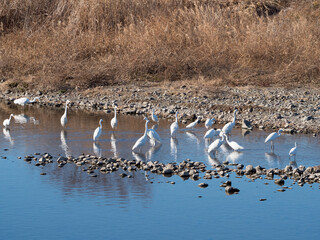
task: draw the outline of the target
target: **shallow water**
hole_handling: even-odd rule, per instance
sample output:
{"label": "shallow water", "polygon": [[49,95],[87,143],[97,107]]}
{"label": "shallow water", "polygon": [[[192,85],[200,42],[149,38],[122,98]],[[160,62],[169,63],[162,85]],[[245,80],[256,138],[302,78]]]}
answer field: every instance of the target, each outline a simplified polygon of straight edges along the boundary
{"label": "shallow water", "polygon": [[[309,166],[320,165],[319,152],[319,138],[301,134],[281,136],[275,144],[275,152],[270,154],[270,145],[264,143],[264,139],[271,132],[255,130],[245,135],[239,127],[233,130],[231,138],[246,148],[242,153],[233,152],[225,146],[220,149],[215,158],[208,156],[206,149],[208,145],[203,138],[206,129],[201,125],[190,133],[181,128],[176,141],[170,140],[169,129],[171,122],[160,120],[157,130],[162,139],[162,146],[154,148],[149,145],[143,148],[142,154],[132,154],[131,149],[134,143],[144,133],[144,124],[143,117],[118,115],[118,129],[113,133],[110,126],[112,114],[68,110],[68,126],[63,130],[59,123],[64,109],[39,108],[35,106],[21,107],[0,103],[0,118],[1,122],[12,113],[21,116],[13,119],[10,131],[3,131],[0,144],[0,156],[5,158],[0,159],[0,193],[0,239],[54,239],[58,238],[79,239],[84,238],[107,239],[124,239],[129,237],[133,239],[192,239],[196,238],[207,239],[219,238],[230,239],[237,237],[249,239],[284,238],[298,239],[303,238],[314,239],[320,232],[317,222],[318,203],[320,197],[318,184],[301,187],[295,186],[282,193],[276,191],[280,187],[269,181],[259,179],[253,182],[246,178],[230,177],[234,186],[241,190],[238,195],[227,196],[219,185],[227,178],[194,181],[190,180],[184,181],[176,176],[169,178],[151,174],[147,179],[143,171],[132,172],[133,178],[121,178],[118,172],[105,175],[99,174],[97,178],[91,177],[73,164],[69,164],[59,169],[56,164],[48,164],[43,167],[37,167],[22,160],[25,155],[48,152],[55,157],[69,155],[77,156],[82,153],[109,156],[165,162],[180,162],[188,158],[194,161],[202,161],[208,165],[226,160],[231,162],[281,168],[290,163],[288,153],[296,141],[300,145],[295,164]],[[98,144],[93,144],[92,135],[101,117],[103,121],[103,131]],[[210,186],[204,190],[197,186],[201,182],[207,182]],[[292,180],[286,180],[286,186],[292,186]],[[259,198],[265,198],[268,200],[260,203]],[[46,171],[45,177],[39,174]],[[166,183],[173,180],[175,184]],[[151,121],[149,127],[154,125]]]}

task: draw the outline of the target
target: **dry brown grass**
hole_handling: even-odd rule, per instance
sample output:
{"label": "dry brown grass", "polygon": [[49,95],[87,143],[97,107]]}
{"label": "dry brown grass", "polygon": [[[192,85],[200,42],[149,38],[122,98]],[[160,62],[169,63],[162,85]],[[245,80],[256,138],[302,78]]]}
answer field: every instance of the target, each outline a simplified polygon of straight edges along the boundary
{"label": "dry brown grass", "polygon": [[21,90],[36,85],[42,88],[54,89],[83,88],[136,81],[149,81],[154,82],[203,79],[211,84],[224,84],[240,86],[253,85],[263,86],[278,85],[283,86],[308,84],[320,85],[320,29],[319,25],[320,13],[320,0],[307,1],[267,0],[151,0],[20,0],[0,0],[0,79],[6,80],[11,86]]}

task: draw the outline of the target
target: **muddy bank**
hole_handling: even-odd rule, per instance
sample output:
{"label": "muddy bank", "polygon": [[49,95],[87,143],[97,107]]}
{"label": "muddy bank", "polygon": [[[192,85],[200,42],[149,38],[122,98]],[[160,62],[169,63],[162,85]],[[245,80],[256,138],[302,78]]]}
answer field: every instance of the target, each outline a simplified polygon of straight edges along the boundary
{"label": "muddy bank", "polygon": [[198,114],[202,117],[202,123],[209,117],[214,117],[218,123],[225,123],[231,121],[233,116],[232,112],[236,107],[239,111],[237,117],[237,127],[241,127],[242,120],[249,120],[255,128],[284,128],[287,132],[294,133],[316,133],[320,132],[320,90],[299,88],[294,89],[274,88],[233,88],[227,87],[217,88],[199,84],[196,86],[188,83],[184,84],[180,83],[163,84],[159,86],[152,84],[136,86],[132,85],[105,87],[91,89],[84,91],[73,91],[64,93],[58,92],[48,92],[32,91],[21,93],[12,92],[8,90],[1,92],[0,99],[4,100],[8,104],[13,104],[13,100],[23,96],[31,98],[35,96],[41,96],[40,102],[34,103],[42,106],[59,107],[64,107],[65,100],[70,99],[72,108],[85,109],[96,111],[104,111],[111,112],[113,104],[117,104],[119,112],[123,114],[150,114],[153,108],[158,116],[165,118],[174,118],[174,113],[179,110],[179,118],[181,122],[186,123],[194,120]]}

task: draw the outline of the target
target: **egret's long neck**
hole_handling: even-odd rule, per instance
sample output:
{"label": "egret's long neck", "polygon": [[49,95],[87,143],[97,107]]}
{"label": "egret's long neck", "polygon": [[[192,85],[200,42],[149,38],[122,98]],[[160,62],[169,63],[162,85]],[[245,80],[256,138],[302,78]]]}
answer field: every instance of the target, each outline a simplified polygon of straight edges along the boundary
{"label": "egret's long neck", "polygon": [[103,122],[99,121],[100,128],[102,128],[102,123]]}
{"label": "egret's long neck", "polygon": [[236,112],[234,112],[233,124],[234,123],[236,122]]}
{"label": "egret's long neck", "polygon": [[297,143],[295,141],[295,147],[297,147]]}
{"label": "egret's long neck", "polygon": [[116,119],[117,112],[116,107],[114,110],[115,114],[114,112],[114,116]]}
{"label": "egret's long neck", "polygon": [[145,131],[144,136],[146,136],[148,131],[148,121],[146,121],[145,127]]}
{"label": "egret's long neck", "polygon": [[177,118],[178,114],[176,112],[176,118],[175,122],[178,123],[178,116]]}
{"label": "egret's long neck", "polygon": [[35,102],[37,98],[36,97],[32,99],[34,100],[31,101],[31,103]]}
{"label": "egret's long neck", "polygon": [[9,123],[11,121],[12,115],[10,115],[9,119]]}
{"label": "egret's long neck", "polygon": [[64,115],[68,114],[67,113],[67,102],[66,105]]}

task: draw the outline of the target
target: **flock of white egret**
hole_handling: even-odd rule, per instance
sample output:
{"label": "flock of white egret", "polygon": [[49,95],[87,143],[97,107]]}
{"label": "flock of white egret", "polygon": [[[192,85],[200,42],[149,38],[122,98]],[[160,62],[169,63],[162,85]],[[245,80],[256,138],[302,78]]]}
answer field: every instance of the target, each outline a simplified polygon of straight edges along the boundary
{"label": "flock of white egret", "polygon": [[[236,115],[238,111],[236,108],[234,111],[234,116],[232,121],[224,125],[222,129],[215,129],[211,127],[215,122],[215,118],[208,118],[205,122],[205,127],[210,130],[205,133],[204,138],[210,141],[215,137],[219,137],[209,145],[207,150],[208,154],[215,154],[223,143],[227,143],[234,151],[240,151],[244,149],[241,145],[234,141],[229,141],[229,137],[236,123]],[[161,139],[158,133],[153,128],[149,129],[148,126],[149,121],[147,117],[145,117],[145,129],[144,133],[135,143],[132,148],[132,151],[136,153],[141,153],[142,148],[147,142],[149,140],[152,146],[156,146],[156,144],[161,144]],[[175,121],[171,124],[170,128],[171,138],[176,138],[179,129],[178,118],[178,110],[175,114]],[[274,147],[274,141],[279,137],[283,131],[281,128],[278,132],[274,132],[267,136],[265,143],[271,142],[271,150],[273,153]],[[39,97],[35,97],[32,101],[25,97],[14,100],[14,103],[23,106],[29,103],[32,103],[39,99]],[[94,130],[93,137],[94,142],[98,141],[102,131],[102,124],[103,120],[101,118],[99,121],[99,126]],[[65,104],[65,110],[60,120],[61,126],[65,127],[67,123],[67,113],[68,105],[70,102],[68,99]],[[112,118],[110,123],[113,130],[117,128],[118,124],[117,115],[117,106],[114,106],[114,117]],[[199,115],[196,120],[186,126],[186,129],[192,129],[196,127],[201,121],[201,117]],[[4,120],[3,125],[6,130],[9,127],[11,120],[14,115],[11,113],[9,118]],[[289,156],[296,156],[298,148],[297,147],[297,142],[295,145],[289,152]],[[153,109],[152,111],[151,118],[153,121],[158,123],[159,121]]]}

